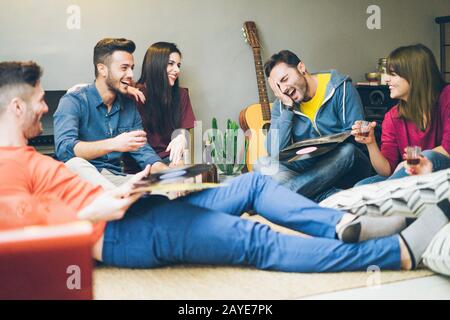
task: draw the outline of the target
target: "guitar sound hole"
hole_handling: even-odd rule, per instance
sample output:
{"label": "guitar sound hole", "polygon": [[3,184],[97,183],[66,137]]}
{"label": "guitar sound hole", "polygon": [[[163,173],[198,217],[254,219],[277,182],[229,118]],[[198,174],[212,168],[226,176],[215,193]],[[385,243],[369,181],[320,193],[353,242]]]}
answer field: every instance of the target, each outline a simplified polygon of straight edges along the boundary
{"label": "guitar sound hole", "polygon": [[267,123],[263,125],[264,126],[261,128],[265,130],[263,131],[266,135],[270,128],[270,123]]}

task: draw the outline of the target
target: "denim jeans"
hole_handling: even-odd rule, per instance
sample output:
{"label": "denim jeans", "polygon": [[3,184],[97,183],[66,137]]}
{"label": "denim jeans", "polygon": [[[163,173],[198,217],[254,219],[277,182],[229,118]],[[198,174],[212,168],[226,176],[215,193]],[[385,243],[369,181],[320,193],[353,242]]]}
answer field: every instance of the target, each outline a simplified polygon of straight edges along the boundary
{"label": "denim jeans", "polygon": [[[438,152],[430,150],[422,151],[422,155],[432,162],[433,166],[433,172],[445,169],[450,168],[450,158]],[[358,182],[355,186],[359,186],[389,180],[397,179],[402,178],[408,176],[405,170],[405,168],[401,168],[390,176],[385,176],[377,175],[370,177]]]}
{"label": "denim jeans", "polygon": [[[279,185],[268,177],[255,173],[248,173],[235,178],[225,187],[202,191],[171,201],[163,197],[151,196],[140,200],[132,206],[121,220],[110,222],[106,226],[104,238],[103,257],[104,264],[122,267],[139,268],[150,268],[178,264],[243,265],[264,269],[294,272],[330,272],[348,270],[364,270],[373,264],[383,269],[400,269],[400,253],[398,237],[394,236],[372,240],[356,244],[345,244],[335,239],[335,226],[341,220],[343,213],[333,209],[321,207],[309,200]],[[310,238],[283,234],[273,231],[266,225],[240,218],[241,213],[249,209],[255,209],[260,215],[277,224],[314,236]]]}
{"label": "denim jeans", "polygon": [[[358,181],[368,176],[373,172],[368,157],[357,147],[351,143],[344,143],[328,153],[311,159],[297,161],[292,163],[284,162],[280,162],[278,172],[272,176],[272,178],[289,189],[315,201],[319,202],[334,193],[339,191],[339,188],[348,188]],[[254,169],[260,171],[258,164]]]}

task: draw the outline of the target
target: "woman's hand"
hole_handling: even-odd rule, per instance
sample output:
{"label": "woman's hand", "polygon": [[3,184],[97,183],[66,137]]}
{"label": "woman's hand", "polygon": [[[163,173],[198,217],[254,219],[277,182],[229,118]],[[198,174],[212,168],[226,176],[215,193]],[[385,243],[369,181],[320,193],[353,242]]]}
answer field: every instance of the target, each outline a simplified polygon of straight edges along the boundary
{"label": "woman's hand", "polygon": [[166,149],[166,151],[170,151],[170,154],[169,158],[173,166],[177,166],[182,159],[184,149],[186,149],[187,143],[184,133],[181,133],[171,141]]}
{"label": "woman's hand", "polygon": [[67,90],[67,93],[71,93],[72,92],[77,91],[82,88],[88,86],[88,84],[84,83],[80,84],[77,84],[73,86]]}
{"label": "woman's hand", "polygon": [[367,145],[371,144],[376,143],[376,141],[374,133],[374,128],[375,128],[377,124],[375,121],[370,123],[370,129],[369,133],[367,137],[363,136],[360,135],[360,133],[361,121],[355,121],[354,126],[353,124],[351,134],[355,137],[355,141],[359,143],[361,143]]}
{"label": "woman's hand", "polygon": [[140,103],[144,104],[146,100],[145,96],[142,91],[141,91],[137,88],[130,86],[128,86],[127,89],[127,94],[133,98],[134,98],[137,103]]}
{"label": "woman's hand", "polygon": [[408,165],[406,160],[404,163],[405,170],[408,175],[419,175],[428,174],[433,172],[433,165],[431,161],[425,157],[421,155],[419,159],[420,160],[419,164],[415,165]]}

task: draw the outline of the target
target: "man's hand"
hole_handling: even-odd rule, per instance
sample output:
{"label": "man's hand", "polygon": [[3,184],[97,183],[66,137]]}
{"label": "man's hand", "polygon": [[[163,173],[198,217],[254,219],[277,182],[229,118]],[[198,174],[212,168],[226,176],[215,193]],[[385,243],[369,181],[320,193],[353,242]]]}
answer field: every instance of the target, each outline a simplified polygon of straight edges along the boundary
{"label": "man's hand", "polygon": [[130,86],[128,86],[127,90],[127,94],[133,98],[134,98],[137,103],[140,103],[144,104],[146,100],[145,96],[142,91],[141,91],[137,88]]}
{"label": "man's hand", "polygon": [[278,85],[279,84],[276,84],[274,80],[269,77],[268,80],[269,85],[271,88],[274,94],[283,104],[284,105],[289,107],[293,107],[294,103],[294,101],[287,95],[283,93]]}
{"label": "man's hand", "polygon": [[121,152],[126,152],[135,151],[142,147],[147,143],[146,132],[142,130],[135,130],[137,131],[125,132],[111,139],[113,144],[111,145],[112,151]]}
{"label": "man's hand", "polygon": [[140,193],[131,194],[133,188],[131,184],[126,183],[118,187],[107,191],[106,191],[98,197],[89,205],[83,209],[78,214],[78,218],[82,220],[89,220],[93,222],[118,220],[122,218],[130,206],[139,199],[142,194]]}
{"label": "man's hand", "polygon": [[137,173],[125,183],[128,184],[133,188],[135,184],[139,183],[142,179],[146,178],[150,173],[151,169],[151,165],[148,164],[145,168],[145,169]]}
{"label": "man's hand", "polygon": [[374,134],[374,130],[377,124],[375,121],[370,123],[370,129],[368,137],[366,137],[359,135],[360,131],[361,123],[361,121],[355,121],[354,126],[353,124],[351,133],[355,138],[356,142],[368,145],[371,144],[376,143],[375,135]]}
{"label": "man's hand", "polygon": [[161,162],[155,162],[151,167],[150,173],[153,174],[163,170],[169,169],[169,167],[163,163]]}
{"label": "man's hand", "polygon": [[181,133],[177,136],[171,141],[166,149],[166,151],[170,151],[170,155],[169,158],[171,162],[171,166],[177,166],[181,160],[183,155],[183,152],[187,145],[187,142],[183,132]]}

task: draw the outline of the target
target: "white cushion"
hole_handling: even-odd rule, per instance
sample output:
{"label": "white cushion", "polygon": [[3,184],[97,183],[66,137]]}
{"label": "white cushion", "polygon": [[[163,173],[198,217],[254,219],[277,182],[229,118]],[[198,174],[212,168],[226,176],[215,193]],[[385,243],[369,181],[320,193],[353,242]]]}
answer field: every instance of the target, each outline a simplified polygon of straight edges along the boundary
{"label": "white cushion", "polygon": [[438,233],[432,240],[423,256],[423,261],[426,266],[432,270],[438,273],[445,275],[450,276],[450,222],[442,229]]}
{"label": "white cushion", "polygon": [[[446,198],[450,198],[450,168],[426,175],[406,177],[401,179],[389,180],[381,182],[348,189],[335,194],[321,202],[320,205],[337,209],[359,215],[372,215],[376,216],[391,215],[400,215],[417,217],[429,206],[434,206],[440,201]],[[425,265],[435,272],[445,275],[450,276],[450,222],[434,237],[423,256],[423,261]]]}
{"label": "white cushion", "polygon": [[428,206],[433,206],[442,199],[450,197],[450,169],[445,169],[431,174],[418,176],[412,176],[399,179],[389,180],[372,184],[356,187],[337,193],[322,201],[319,205],[352,213],[358,215],[386,216],[389,215],[402,215],[414,217],[418,217],[424,210]]}

